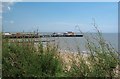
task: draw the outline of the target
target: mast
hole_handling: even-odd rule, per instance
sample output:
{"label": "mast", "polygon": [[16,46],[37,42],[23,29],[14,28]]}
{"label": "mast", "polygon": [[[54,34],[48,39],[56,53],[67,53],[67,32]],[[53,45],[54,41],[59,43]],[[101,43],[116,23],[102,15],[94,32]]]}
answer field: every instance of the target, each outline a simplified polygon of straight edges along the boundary
{"label": "mast", "polygon": [[37,30],[37,37],[38,35],[38,28]]}

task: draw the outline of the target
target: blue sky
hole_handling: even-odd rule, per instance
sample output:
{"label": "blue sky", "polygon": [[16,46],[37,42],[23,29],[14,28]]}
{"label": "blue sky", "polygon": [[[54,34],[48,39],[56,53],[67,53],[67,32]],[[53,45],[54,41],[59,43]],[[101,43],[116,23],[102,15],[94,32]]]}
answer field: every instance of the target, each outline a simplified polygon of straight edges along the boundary
{"label": "blue sky", "polygon": [[[8,6],[5,4],[7,3],[3,3],[4,8],[2,9],[6,11],[2,13],[2,15],[3,31],[8,32],[22,32],[23,30],[26,32],[32,32],[37,30],[38,28],[39,30],[39,32],[58,32],[73,31],[78,32],[78,29],[74,27],[77,25],[79,25],[80,29],[84,32],[93,32],[95,31],[93,26],[92,25],[93,21],[92,18],[96,18],[95,19],[99,29],[103,32],[111,33],[119,31],[118,30],[118,3],[116,2],[18,2]],[[6,9],[5,6],[7,6],[8,7]]]}

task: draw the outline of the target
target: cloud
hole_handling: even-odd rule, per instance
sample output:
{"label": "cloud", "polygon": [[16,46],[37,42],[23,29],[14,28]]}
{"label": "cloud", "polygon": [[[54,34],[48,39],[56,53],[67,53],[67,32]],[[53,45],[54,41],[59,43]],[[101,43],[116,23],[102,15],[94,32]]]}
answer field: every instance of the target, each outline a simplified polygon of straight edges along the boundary
{"label": "cloud", "polygon": [[8,5],[8,9],[10,12],[11,9]]}
{"label": "cloud", "polygon": [[[14,3],[12,2],[3,2],[2,5],[2,9],[0,9],[0,13],[3,13],[11,10],[11,8]],[[0,6],[1,6],[1,5],[0,4]]]}
{"label": "cloud", "polygon": [[14,24],[14,21],[13,20],[9,20],[8,22],[8,20],[4,20],[3,23],[8,24]]}
{"label": "cloud", "polygon": [[15,22],[12,20],[11,19],[10,24],[13,24]]}
{"label": "cloud", "polygon": [[13,5],[17,2],[21,2],[23,0],[5,0],[1,2],[0,3],[0,13],[2,13],[6,12],[11,11]]}
{"label": "cloud", "polygon": [[2,16],[0,14],[0,19],[2,19]]}

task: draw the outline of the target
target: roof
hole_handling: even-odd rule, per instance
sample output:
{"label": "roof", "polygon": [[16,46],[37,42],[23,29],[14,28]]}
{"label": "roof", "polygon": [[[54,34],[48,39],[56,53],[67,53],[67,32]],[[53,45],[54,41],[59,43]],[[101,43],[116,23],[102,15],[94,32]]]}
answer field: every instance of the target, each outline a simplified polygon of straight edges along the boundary
{"label": "roof", "polygon": [[4,35],[12,35],[9,33],[4,33]]}

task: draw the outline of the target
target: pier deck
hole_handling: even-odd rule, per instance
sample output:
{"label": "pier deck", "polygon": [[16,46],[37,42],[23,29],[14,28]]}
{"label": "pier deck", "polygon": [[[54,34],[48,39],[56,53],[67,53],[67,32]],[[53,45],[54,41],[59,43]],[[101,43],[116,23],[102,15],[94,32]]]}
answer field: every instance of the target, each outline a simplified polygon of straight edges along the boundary
{"label": "pier deck", "polygon": [[17,36],[15,35],[3,35],[4,38],[34,38],[47,37],[83,37],[83,35],[30,35],[32,36],[24,35]]}

